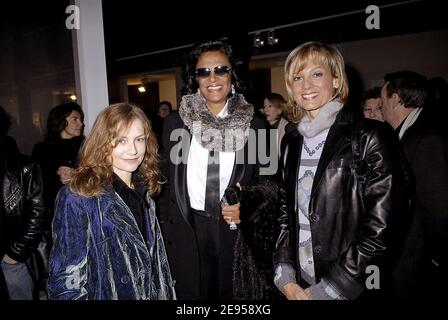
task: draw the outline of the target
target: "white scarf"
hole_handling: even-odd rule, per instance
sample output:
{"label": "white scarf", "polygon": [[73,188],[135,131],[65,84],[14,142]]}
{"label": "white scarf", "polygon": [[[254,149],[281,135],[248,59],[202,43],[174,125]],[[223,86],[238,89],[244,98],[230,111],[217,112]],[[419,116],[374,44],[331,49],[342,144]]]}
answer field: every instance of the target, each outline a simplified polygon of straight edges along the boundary
{"label": "white scarf", "polygon": [[406,118],[400,130],[399,135],[399,140],[401,140],[404,134],[408,128],[414,124],[417,119],[419,115],[422,110],[422,108],[415,108]]}

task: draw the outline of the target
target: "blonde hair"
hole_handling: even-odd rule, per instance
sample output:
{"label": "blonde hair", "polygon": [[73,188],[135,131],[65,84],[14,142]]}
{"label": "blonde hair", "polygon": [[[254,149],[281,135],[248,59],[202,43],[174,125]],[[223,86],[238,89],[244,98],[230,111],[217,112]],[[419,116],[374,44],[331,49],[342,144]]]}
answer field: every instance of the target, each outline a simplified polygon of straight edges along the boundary
{"label": "blonde hair", "polygon": [[[347,101],[349,91],[348,82],[345,70],[344,60],[339,50],[334,46],[314,41],[307,42],[295,48],[288,56],[285,63],[285,79],[288,96],[287,104],[288,108],[289,120],[294,122],[298,122],[303,117],[304,113],[303,109],[296,105],[292,89],[293,80],[295,75],[304,69],[309,61],[313,61],[318,64],[328,67],[333,77],[338,79],[338,86],[332,99],[337,99],[343,103]],[[292,112],[294,108],[298,112]]]}
{"label": "blonde hair", "polygon": [[141,120],[144,130],[146,141],[146,152],[143,160],[138,169],[138,173],[144,180],[148,187],[148,193],[152,196],[160,193],[160,172],[158,168],[159,161],[157,140],[151,129],[150,123],[144,112],[138,107],[125,103],[117,103],[107,107],[99,114],[89,135],[81,146],[79,165],[71,177],[68,184],[71,191],[81,196],[90,197],[101,195],[105,193],[104,186],[112,183],[113,168],[111,155],[114,147],[114,139],[118,137],[120,133],[129,128],[132,123],[135,119]]}

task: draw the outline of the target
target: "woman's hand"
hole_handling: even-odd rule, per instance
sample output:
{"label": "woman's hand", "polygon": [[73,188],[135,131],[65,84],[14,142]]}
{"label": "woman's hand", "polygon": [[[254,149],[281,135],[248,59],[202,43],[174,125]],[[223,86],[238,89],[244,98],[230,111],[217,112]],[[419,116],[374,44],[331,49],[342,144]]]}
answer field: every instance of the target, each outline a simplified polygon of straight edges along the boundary
{"label": "woman's hand", "polygon": [[288,300],[310,300],[311,298],[310,294],[308,289],[303,289],[296,283],[290,282],[283,286],[283,291],[282,289],[283,294],[287,297]]}
{"label": "woman's hand", "polygon": [[66,166],[60,166],[57,171],[58,176],[59,175],[61,183],[66,184],[69,180],[70,179],[74,169]]}
{"label": "woman's hand", "polygon": [[312,301],[311,291],[311,287],[309,287],[304,290],[304,291],[307,295],[310,301],[311,299]]}
{"label": "woman's hand", "polygon": [[[233,223],[238,224],[242,223],[241,222],[240,217],[240,205],[239,203],[232,205],[226,205],[222,203],[221,204],[221,212],[225,221],[229,224]],[[236,186],[241,190],[242,188],[239,182],[238,183],[237,181]]]}
{"label": "woman's hand", "polygon": [[6,263],[7,264],[14,265],[12,264],[16,264],[19,262],[11,258],[7,255],[5,254],[2,260],[2,262]]}
{"label": "woman's hand", "polygon": [[221,212],[225,221],[229,224],[233,222],[236,224],[240,224],[241,223],[240,216],[240,205],[239,203],[232,205],[225,205],[221,202]]}

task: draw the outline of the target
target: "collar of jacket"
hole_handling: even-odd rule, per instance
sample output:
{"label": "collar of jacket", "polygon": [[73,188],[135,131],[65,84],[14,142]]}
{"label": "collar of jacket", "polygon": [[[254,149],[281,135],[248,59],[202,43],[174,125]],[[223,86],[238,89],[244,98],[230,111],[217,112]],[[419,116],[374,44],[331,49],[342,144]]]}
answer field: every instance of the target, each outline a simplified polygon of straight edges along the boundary
{"label": "collar of jacket", "polygon": [[[177,181],[174,184],[176,202],[185,220],[192,226],[194,225],[192,213],[189,206],[190,202],[187,189],[187,163],[180,163],[174,166],[174,177],[173,181]],[[229,185],[233,185],[242,180],[246,173],[246,166],[249,162],[248,142],[246,143],[242,149],[236,151],[235,162],[229,183]],[[181,141],[191,141],[192,136],[189,130],[184,130],[183,129]],[[189,147],[188,150],[183,150],[180,143],[174,148],[179,148],[173,152],[178,155],[181,151],[185,152],[184,159],[188,159]],[[256,121],[252,120],[249,126],[254,129],[261,129],[257,126]],[[243,163],[237,162],[237,159],[244,159]],[[187,129],[187,127],[184,123],[183,128]]]}
{"label": "collar of jacket", "polygon": [[313,182],[312,193],[316,193],[315,192],[321,181],[325,171],[332,158],[335,156],[345,142],[351,138],[351,132],[355,118],[355,114],[348,107],[344,107],[339,113],[334,124],[330,128],[319,162]]}
{"label": "collar of jacket", "polygon": [[[319,162],[313,182],[312,190],[312,194],[314,194],[321,181],[325,171],[331,160],[346,141],[350,139],[351,135],[351,131],[356,115],[352,110],[345,106],[340,111],[334,123],[330,128]],[[300,152],[302,148],[303,141],[303,137],[299,132],[296,125],[294,130],[290,131],[289,136],[289,140],[287,152],[287,160],[285,164],[288,166],[289,177],[285,177],[290,181],[288,183],[290,190],[295,190],[300,164]],[[296,174],[290,174],[294,172]]]}

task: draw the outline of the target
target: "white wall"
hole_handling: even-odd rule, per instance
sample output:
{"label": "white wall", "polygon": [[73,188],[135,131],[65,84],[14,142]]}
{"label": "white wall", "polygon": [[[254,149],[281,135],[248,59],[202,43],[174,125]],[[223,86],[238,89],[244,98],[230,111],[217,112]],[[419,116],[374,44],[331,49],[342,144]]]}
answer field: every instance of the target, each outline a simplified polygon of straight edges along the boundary
{"label": "white wall", "polygon": [[448,30],[405,35],[346,43],[340,45],[346,64],[355,68],[360,75],[366,89],[382,83],[384,75],[391,72],[403,70],[410,70],[418,72],[429,78],[437,76],[441,76],[448,81]]}
{"label": "white wall", "polygon": [[284,68],[283,66],[281,67],[272,67],[271,70],[271,91],[277,93],[281,94],[286,100],[287,98],[287,94],[284,77]]}
{"label": "white wall", "polygon": [[76,85],[78,101],[81,105],[85,114],[84,121],[85,126],[84,133],[87,135],[93,126],[97,116],[109,103],[108,93],[105,51],[102,6],[102,0],[92,0],[88,1],[74,0],[75,4],[79,7],[80,15],[80,26],[79,30],[73,29],[73,46],[75,69]]}

